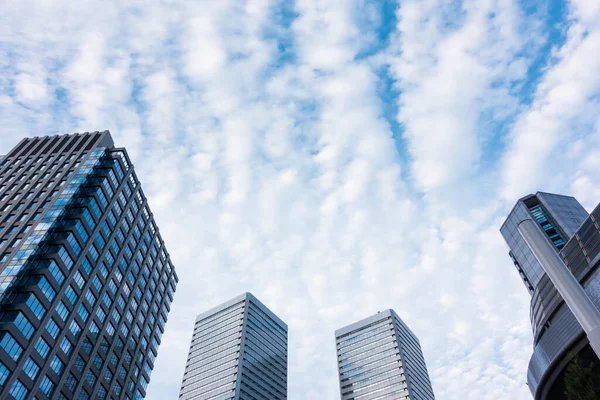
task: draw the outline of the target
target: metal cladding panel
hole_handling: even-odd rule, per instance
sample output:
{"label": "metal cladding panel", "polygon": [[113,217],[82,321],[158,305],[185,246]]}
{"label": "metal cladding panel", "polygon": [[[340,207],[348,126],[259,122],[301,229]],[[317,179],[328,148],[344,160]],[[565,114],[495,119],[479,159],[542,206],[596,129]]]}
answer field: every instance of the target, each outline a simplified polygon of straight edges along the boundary
{"label": "metal cladding panel", "polygon": [[[543,389],[540,385],[545,376],[551,372],[551,366],[556,364],[566,357],[573,346],[576,343],[584,336],[584,332],[572,313],[564,302],[558,308],[556,312],[551,319],[551,323],[543,332],[540,339],[534,348],[534,352],[529,364],[528,375],[528,382],[530,390],[535,394],[540,393]],[[585,290],[588,295],[596,306],[600,309],[600,269],[597,264],[595,271],[584,284]],[[545,384],[551,384],[551,382]]]}
{"label": "metal cladding panel", "polygon": [[583,222],[590,214],[585,209],[574,197],[538,192],[536,195],[541,202],[552,216],[560,228],[566,235],[567,239],[572,237],[576,232]]}
{"label": "metal cladding panel", "polygon": [[124,149],[114,149],[108,132],[25,139],[0,162],[0,245],[4,250],[0,268],[0,312],[0,363],[11,372],[0,390],[0,398],[16,393],[25,398],[53,398],[57,399],[101,397],[124,398],[144,398],[177,282],[176,275],[130,161]]}

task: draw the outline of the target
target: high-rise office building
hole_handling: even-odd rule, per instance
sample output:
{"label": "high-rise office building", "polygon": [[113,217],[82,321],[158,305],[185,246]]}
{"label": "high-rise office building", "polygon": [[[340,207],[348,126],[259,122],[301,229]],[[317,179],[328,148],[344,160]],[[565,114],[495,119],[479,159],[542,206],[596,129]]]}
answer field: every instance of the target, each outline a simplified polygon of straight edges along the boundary
{"label": "high-rise office building", "polygon": [[509,254],[527,287],[531,295],[530,315],[534,341],[534,350],[529,365],[527,376],[528,386],[536,400],[564,400],[564,378],[567,366],[571,360],[573,354],[578,354],[583,363],[595,362],[597,371],[600,363],[589,345],[585,333],[518,231],[518,226],[523,220],[530,219],[536,221],[542,233],[547,237],[573,274],[579,281],[596,306],[600,308],[600,205],[589,215],[574,197],[539,192],[521,198],[513,208],[500,230],[510,249]]}
{"label": "high-rise office building", "polygon": [[413,400],[434,400],[434,395],[419,340],[393,310],[389,309],[340,329],[335,332],[336,340],[339,381],[342,400],[398,400],[402,399]]}
{"label": "high-rise office building", "polygon": [[510,249],[509,254],[531,295],[545,273],[533,254],[517,230],[518,224],[525,219],[532,219],[537,221],[553,244],[557,251],[561,250],[582,223],[589,215],[575,198],[561,195],[539,192],[535,195],[528,195],[519,200],[510,213],[500,230]]}
{"label": "high-rise office building", "polygon": [[246,293],[197,316],[179,398],[183,400],[222,400],[226,399],[239,400],[287,400],[287,325],[250,293]]}
{"label": "high-rise office building", "polygon": [[139,399],[144,397],[178,279],[125,149],[114,147],[110,132],[100,132],[24,139],[0,160],[0,399]]}

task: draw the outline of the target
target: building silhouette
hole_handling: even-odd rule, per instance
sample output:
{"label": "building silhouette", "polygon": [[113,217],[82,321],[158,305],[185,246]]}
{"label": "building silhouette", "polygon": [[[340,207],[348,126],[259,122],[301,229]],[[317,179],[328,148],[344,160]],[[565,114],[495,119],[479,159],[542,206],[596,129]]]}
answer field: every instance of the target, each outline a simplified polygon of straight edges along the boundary
{"label": "building silhouette", "polygon": [[600,308],[600,205],[589,215],[574,197],[539,192],[521,198],[511,211],[500,230],[510,249],[509,255],[522,278],[531,296],[530,314],[534,343],[534,347],[527,373],[527,380],[530,391],[536,400],[564,400],[566,367],[576,353],[584,364],[596,363],[596,375],[600,375],[599,361],[590,346],[585,333],[518,231],[518,224],[526,219],[534,220],[575,277],[579,281],[594,304]]}
{"label": "building silhouette", "polygon": [[144,398],[178,279],[126,150],[115,147],[109,131],[92,133],[26,138],[0,159],[0,399],[137,399]]}
{"label": "building silhouette", "polygon": [[434,395],[419,340],[393,310],[389,309],[335,331],[341,400],[375,399],[380,400],[404,399],[409,400],[434,400]]}
{"label": "building silhouette", "polygon": [[179,397],[182,400],[232,399],[237,400],[287,400],[287,325],[250,293],[245,293],[229,301],[199,315],[196,319],[188,357]]}

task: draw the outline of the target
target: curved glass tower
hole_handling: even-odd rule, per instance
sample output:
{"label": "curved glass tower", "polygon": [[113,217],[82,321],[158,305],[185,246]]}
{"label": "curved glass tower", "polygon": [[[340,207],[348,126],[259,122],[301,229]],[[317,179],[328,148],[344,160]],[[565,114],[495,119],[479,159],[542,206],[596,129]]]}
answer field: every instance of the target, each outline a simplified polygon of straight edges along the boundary
{"label": "curved glass tower", "polygon": [[564,383],[566,368],[573,354],[578,354],[581,361],[586,364],[595,363],[598,375],[600,363],[591,348],[582,328],[517,230],[519,223],[526,219],[534,220],[545,234],[574,276],[579,281],[594,304],[600,309],[600,205],[589,215],[575,198],[567,196],[539,192],[534,195],[528,195],[519,200],[510,213],[500,230],[510,249],[509,255],[520,274],[531,296],[530,315],[534,341],[534,348],[527,373],[528,386],[536,400],[563,400],[565,390]]}

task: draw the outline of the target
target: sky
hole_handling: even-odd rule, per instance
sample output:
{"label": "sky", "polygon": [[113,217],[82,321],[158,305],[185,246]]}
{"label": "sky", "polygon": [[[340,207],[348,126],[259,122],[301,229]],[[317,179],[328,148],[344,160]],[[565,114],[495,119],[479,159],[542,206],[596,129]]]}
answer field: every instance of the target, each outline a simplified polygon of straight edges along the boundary
{"label": "sky", "polygon": [[573,195],[591,212],[600,199],[600,1],[432,0],[269,0],[125,1],[9,0],[0,2],[0,154],[8,151],[23,137],[110,129],[117,145],[128,150],[180,279],[146,399],[177,399],[196,315],[249,290],[289,325],[289,400],[338,399],[334,330],[392,307],[420,338],[437,400],[530,399],[525,375],[532,348],[528,294],[511,261],[498,228],[518,198],[538,190]]}

